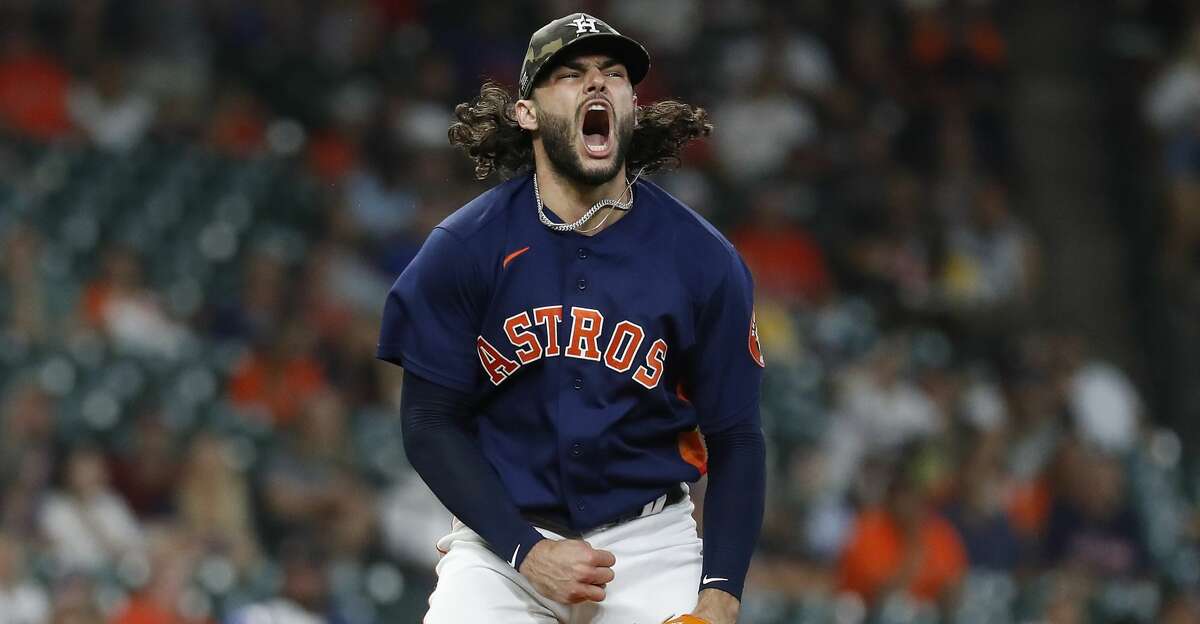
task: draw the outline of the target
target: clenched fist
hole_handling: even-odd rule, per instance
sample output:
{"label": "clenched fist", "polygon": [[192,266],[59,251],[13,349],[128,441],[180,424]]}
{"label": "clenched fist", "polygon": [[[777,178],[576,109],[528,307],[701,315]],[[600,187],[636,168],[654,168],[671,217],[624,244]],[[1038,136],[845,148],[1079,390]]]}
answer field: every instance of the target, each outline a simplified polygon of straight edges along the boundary
{"label": "clenched fist", "polygon": [[525,576],[540,594],[557,602],[572,604],[586,601],[599,602],[605,598],[605,586],[615,578],[612,568],[616,560],[611,552],[595,549],[582,540],[558,540],[544,539],[534,545],[519,568],[519,572]]}

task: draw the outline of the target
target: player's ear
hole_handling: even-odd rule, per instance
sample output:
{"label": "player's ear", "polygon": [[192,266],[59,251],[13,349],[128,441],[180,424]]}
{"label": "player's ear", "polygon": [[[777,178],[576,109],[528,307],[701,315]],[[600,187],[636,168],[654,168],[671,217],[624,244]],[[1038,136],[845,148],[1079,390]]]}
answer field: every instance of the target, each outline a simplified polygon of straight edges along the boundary
{"label": "player's ear", "polygon": [[519,127],[528,131],[536,131],[538,128],[538,123],[536,105],[531,99],[521,99],[516,102],[514,106],[514,114]]}

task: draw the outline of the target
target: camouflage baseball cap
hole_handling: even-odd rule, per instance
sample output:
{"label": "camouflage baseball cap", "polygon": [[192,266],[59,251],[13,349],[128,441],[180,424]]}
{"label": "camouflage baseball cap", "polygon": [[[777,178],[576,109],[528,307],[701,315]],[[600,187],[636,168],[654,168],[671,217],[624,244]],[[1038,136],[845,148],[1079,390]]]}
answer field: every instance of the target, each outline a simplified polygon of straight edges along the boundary
{"label": "camouflage baseball cap", "polygon": [[587,42],[612,55],[626,66],[631,84],[638,84],[647,73],[650,63],[648,52],[640,43],[623,35],[601,20],[584,13],[574,13],[552,21],[533,33],[524,59],[519,82],[519,97],[526,100],[532,92],[534,84],[543,70],[553,67],[555,62],[570,48],[579,46],[580,42]]}

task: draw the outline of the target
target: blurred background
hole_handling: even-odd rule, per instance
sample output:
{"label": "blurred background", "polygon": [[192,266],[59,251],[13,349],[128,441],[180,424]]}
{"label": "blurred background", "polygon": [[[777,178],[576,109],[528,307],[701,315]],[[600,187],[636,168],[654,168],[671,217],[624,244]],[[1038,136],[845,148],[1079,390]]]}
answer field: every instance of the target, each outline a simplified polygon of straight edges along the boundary
{"label": "blurred background", "polygon": [[645,42],[655,63],[638,94],[643,103],[672,96],[709,109],[718,129],[712,139],[689,148],[683,168],[655,179],[722,228],[753,268],[767,369],[764,402],[770,473],[767,521],[745,595],[742,622],[768,624],[879,622],[1200,622],[1200,461],[1200,6],[1167,1],[807,0],[613,0],[500,2],[417,0],[6,0],[0,3],[0,624],[357,624],[418,621],[433,582],[434,544],[449,519],[405,461],[397,419],[399,370],[372,359],[385,293],[434,224],[487,187],[445,140],[450,111],[488,76],[513,84],[530,32],[551,19],[582,8]]}

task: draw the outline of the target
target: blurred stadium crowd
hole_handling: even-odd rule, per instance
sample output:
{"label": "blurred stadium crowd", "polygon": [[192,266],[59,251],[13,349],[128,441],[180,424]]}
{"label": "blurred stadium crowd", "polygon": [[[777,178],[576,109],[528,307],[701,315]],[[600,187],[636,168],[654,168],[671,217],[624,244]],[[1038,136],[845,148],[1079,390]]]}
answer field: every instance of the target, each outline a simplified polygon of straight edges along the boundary
{"label": "blurred stadium crowd", "polygon": [[[472,96],[484,75],[513,83],[530,31],[579,5],[565,2],[180,0],[17,1],[0,6],[0,624],[364,623],[418,620],[448,516],[406,465],[398,429],[396,372],[372,360],[383,296],[433,225],[484,188],[444,136],[453,105]],[[1084,335],[1038,321],[1042,241],[1023,217],[1007,99],[1011,69],[1002,2],[595,0],[582,5],[647,43],[655,66],[638,93],[643,102],[672,96],[709,108],[718,131],[690,150],[682,168],[655,180],[721,226],[749,262],[757,282],[759,327],[768,364],[764,400],[770,468],[767,522],[742,609],[744,622],[1199,622],[1196,496],[1180,436],[1157,425],[1128,374],[1090,351]],[[1200,63],[1194,35],[1148,88],[1147,125],[1167,137],[1176,259],[1194,254]]]}

